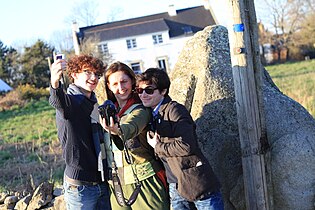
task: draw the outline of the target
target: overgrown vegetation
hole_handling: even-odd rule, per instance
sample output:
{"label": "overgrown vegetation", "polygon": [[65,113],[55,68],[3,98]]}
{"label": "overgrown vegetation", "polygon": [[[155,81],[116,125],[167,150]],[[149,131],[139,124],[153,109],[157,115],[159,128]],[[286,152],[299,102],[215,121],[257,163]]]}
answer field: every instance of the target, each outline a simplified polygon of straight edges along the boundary
{"label": "overgrown vegetation", "polygon": [[315,116],[315,59],[312,60],[304,61],[292,63],[288,63],[276,65],[269,66],[265,67],[270,74],[273,80],[280,90],[286,95],[298,102],[306,108],[314,118]]}

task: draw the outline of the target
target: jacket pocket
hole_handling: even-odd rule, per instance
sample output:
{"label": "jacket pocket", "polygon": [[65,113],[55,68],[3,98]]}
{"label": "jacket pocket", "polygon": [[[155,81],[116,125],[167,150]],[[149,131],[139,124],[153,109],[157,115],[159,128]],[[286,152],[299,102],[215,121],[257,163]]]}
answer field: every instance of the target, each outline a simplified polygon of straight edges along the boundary
{"label": "jacket pocket", "polygon": [[210,166],[207,161],[203,161],[197,156],[188,156],[184,157],[168,158],[168,163],[172,172],[176,177],[178,181],[178,193],[183,197],[189,201],[194,201],[200,199],[205,194],[213,190],[214,185],[212,184],[216,181],[216,177],[213,174],[212,170]]}
{"label": "jacket pocket", "polygon": [[180,177],[178,179],[178,190],[179,194],[185,198],[190,201],[193,201],[199,199],[202,195],[210,190],[209,186],[205,180],[210,179],[212,178],[207,173],[206,169],[207,169],[206,165],[201,165],[201,166],[184,169],[183,170]]}

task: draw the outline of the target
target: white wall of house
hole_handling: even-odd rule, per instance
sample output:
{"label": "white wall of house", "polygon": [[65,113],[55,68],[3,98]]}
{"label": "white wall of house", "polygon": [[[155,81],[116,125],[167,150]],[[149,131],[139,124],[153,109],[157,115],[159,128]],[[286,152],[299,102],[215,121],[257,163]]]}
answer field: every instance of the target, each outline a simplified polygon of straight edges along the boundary
{"label": "white wall of house", "polygon": [[[158,67],[158,59],[165,59],[167,68],[167,71],[171,71],[173,68],[182,49],[186,42],[191,36],[187,36],[179,37],[172,39],[169,38],[168,31],[162,31],[157,33],[149,34],[145,34],[137,36],[127,37],[121,39],[109,40],[105,42],[100,42],[99,44],[107,43],[108,50],[115,62],[116,61],[120,61],[130,65],[133,63],[139,62],[141,67],[141,72],[148,68],[154,67]],[[127,39],[136,39],[137,47],[128,50],[126,42]],[[163,39],[163,43],[155,44],[154,45],[152,35],[158,35],[161,34]]]}

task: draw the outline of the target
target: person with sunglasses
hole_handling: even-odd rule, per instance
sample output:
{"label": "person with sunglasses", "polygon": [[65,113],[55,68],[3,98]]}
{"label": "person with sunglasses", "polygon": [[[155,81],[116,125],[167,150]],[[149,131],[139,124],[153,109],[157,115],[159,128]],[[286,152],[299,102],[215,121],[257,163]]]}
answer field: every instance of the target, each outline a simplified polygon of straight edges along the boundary
{"label": "person with sunglasses", "polygon": [[166,170],[167,181],[169,184],[169,192],[171,204],[173,210],[186,210],[190,209],[209,210],[224,210],[222,195],[220,191],[220,184],[209,163],[198,146],[195,124],[190,114],[184,105],[172,100],[168,94],[171,83],[166,71],[156,68],[149,68],[143,73],[137,76],[137,86],[136,90],[144,106],[152,109],[153,120],[152,125],[152,131],[147,132],[147,141],[153,147],[156,154],[162,161]]}
{"label": "person with sunglasses", "polygon": [[102,126],[112,135],[113,145],[112,143],[113,157],[118,168],[118,176],[120,179],[122,191],[125,199],[129,199],[137,187],[137,179],[141,185],[140,191],[134,203],[130,206],[129,205],[123,206],[119,205],[115,195],[115,190],[111,184],[111,199],[112,209],[117,210],[139,210],[137,209],[149,210],[153,209],[160,210],[169,210],[170,206],[168,196],[166,189],[166,181],[165,172],[161,163],[155,157],[153,148],[147,143],[146,136],[148,129],[148,124],[151,119],[151,114],[149,109],[143,106],[137,94],[134,90],[136,81],[135,74],[131,68],[122,62],[113,62],[106,71],[105,78],[107,98],[114,103],[118,111],[118,123],[114,123],[112,116],[108,126],[104,117],[101,121]]}
{"label": "person with sunglasses", "polygon": [[[108,180],[108,167],[105,154],[100,160],[99,158],[101,153],[100,148],[104,147],[104,130],[99,122],[98,107],[96,96],[93,92],[97,85],[100,77],[105,73],[106,66],[100,59],[87,55],[81,55],[70,58],[67,63],[64,59],[58,59],[51,65],[51,74],[50,83],[51,81],[49,102],[56,110],[56,121],[58,137],[60,140],[66,165],[64,173],[64,197],[66,204],[67,210],[111,210]],[[62,75],[67,72],[71,82],[66,93],[64,90],[60,81]],[[67,71],[64,70],[66,66]]]}

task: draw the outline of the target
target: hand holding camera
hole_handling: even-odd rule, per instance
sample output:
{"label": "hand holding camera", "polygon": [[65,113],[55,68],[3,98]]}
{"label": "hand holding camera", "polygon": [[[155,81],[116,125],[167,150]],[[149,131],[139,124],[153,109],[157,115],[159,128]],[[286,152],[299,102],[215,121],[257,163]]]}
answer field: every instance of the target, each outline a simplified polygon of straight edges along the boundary
{"label": "hand holding camera", "polygon": [[98,107],[98,110],[100,114],[101,118],[100,120],[102,125],[106,131],[110,132],[116,135],[119,133],[119,127],[118,122],[117,111],[115,106],[113,102],[109,100],[106,100],[103,104]]}
{"label": "hand holding camera", "polygon": [[55,56],[55,60],[64,60],[65,59],[65,55],[63,54],[58,54]]}
{"label": "hand holding camera", "polygon": [[61,66],[61,68],[64,72],[66,69],[66,67],[65,54],[56,54],[55,57],[55,62],[58,62],[58,60]]}
{"label": "hand holding camera", "polygon": [[54,88],[58,88],[59,86],[59,82],[60,80],[63,76],[63,71],[66,70],[66,66],[65,55],[63,54],[59,54],[55,55],[54,53],[53,58],[54,56],[54,61],[51,66],[50,68],[51,72],[51,86]]}

